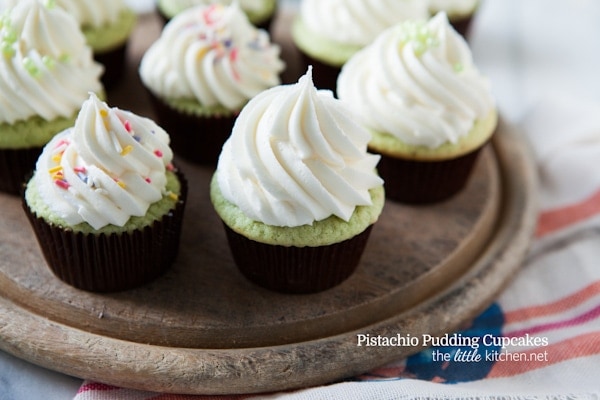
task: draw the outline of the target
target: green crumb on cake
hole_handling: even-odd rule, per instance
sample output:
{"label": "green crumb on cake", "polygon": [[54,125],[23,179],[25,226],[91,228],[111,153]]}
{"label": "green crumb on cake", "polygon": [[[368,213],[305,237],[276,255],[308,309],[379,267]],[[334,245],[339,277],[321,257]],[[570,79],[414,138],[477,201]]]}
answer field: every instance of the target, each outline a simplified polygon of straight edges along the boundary
{"label": "green crumb on cake", "polygon": [[112,225],[108,225],[98,230],[84,222],[74,226],[69,226],[64,220],[52,213],[47,204],[45,204],[38,191],[36,186],[32,185],[33,179],[28,183],[25,193],[25,200],[30,209],[37,216],[43,218],[47,223],[77,232],[81,232],[85,234],[97,234],[128,233],[151,225],[175,208],[181,193],[181,183],[175,172],[167,171],[167,183],[165,193],[161,200],[151,204],[145,215],[140,217],[136,216],[131,217],[123,227]]}
{"label": "green crumb on cake", "polygon": [[299,17],[296,17],[292,24],[291,33],[293,41],[298,48],[307,55],[326,64],[335,67],[340,67],[362,48],[362,46],[341,43],[321,37],[316,33],[308,29],[308,28]]}
{"label": "green crumb on cake", "polygon": [[315,247],[328,245],[349,239],[364,231],[369,226],[375,223],[382,212],[385,200],[383,185],[370,190],[371,197],[373,204],[369,206],[358,206],[348,222],[344,221],[336,216],[332,216],[324,220],[315,222],[311,225],[305,225],[297,227],[286,227],[272,226],[250,219],[235,205],[226,200],[221,193],[215,172],[212,179],[210,189],[211,200],[216,212],[227,226],[236,232],[254,241],[275,245],[303,247]]}
{"label": "green crumb on cake", "polygon": [[369,144],[369,148],[373,151],[393,157],[425,161],[430,160],[450,159],[464,155],[482,146],[492,135],[495,130],[497,123],[497,114],[496,110],[492,110],[485,119],[475,121],[474,125],[469,134],[461,138],[455,143],[446,143],[439,147],[435,148],[431,148],[424,146],[415,146],[403,142],[391,134],[372,131],[372,138]]}
{"label": "green crumb on cake", "polygon": [[114,23],[109,24],[98,27],[87,26],[83,26],[82,30],[86,38],[87,44],[92,48],[94,53],[101,53],[110,51],[126,43],[127,40],[134,27],[137,20],[137,16],[134,11],[125,8],[119,15],[118,20]]}
{"label": "green crumb on cake", "polygon": [[[207,106],[200,103],[195,99],[189,98],[167,98],[169,99],[160,98],[165,104],[177,111],[184,114],[197,116],[198,117],[228,117],[236,115],[240,110],[232,110],[222,105]],[[244,106],[240,106],[241,109]]]}

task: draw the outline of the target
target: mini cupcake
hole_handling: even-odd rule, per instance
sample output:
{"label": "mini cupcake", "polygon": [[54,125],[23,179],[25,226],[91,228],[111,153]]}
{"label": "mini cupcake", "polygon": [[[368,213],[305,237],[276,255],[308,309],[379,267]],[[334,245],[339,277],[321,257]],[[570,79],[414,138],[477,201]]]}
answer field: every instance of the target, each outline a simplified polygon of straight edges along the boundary
{"label": "mini cupcake", "polygon": [[430,11],[433,16],[440,12],[445,12],[447,15],[450,23],[455,29],[458,32],[466,38],[468,35],[472,22],[474,16],[479,6],[480,0],[429,0],[430,4]]}
{"label": "mini cupcake", "polygon": [[427,18],[428,14],[427,2],[422,0],[378,0],[367,2],[360,0],[301,0],[299,14],[294,20],[291,33],[293,42],[298,49],[303,59],[304,67],[312,65],[314,70],[313,74],[315,85],[319,88],[335,90],[337,77],[343,64],[356,52],[373,41],[377,35],[387,28],[399,22],[409,19]]}
{"label": "mini cupcake", "polygon": [[224,225],[234,260],[240,270],[250,281],[269,289],[286,293],[308,293],[321,291],[335,286],[350,276],[358,265],[372,227],[382,211],[385,197],[382,182],[375,169],[379,157],[366,152],[369,133],[353,121],[350,113],[330,92],[315,90],[310,71],[295,84],[279,86],[268,90],[253,98],[242,111],[228,140],[223,147],[218,166],[211,183],[211,200]]}
{"label": "mini cupcake", "polygon": [[465,186],[480,150],[491,138],[497,124],[497,114],[489,83],[475,67],[470,50],[463,37],[451,27],[445,14],[441,13],[426,22],[407,21],[389,29],[380,35],[373,44],[357,53],[344,67],[338,79],[338,95],[358,116],[362,124],[370,130],[373,136],[368,148],[382,155],[378,170],[386,182],[386,193],[389,198],[407,203],[426,203],[444,200],[455,194]]}
{"label": "mini cupcake", "polygon": [[[137,17],[134,11],[129,8],[124,0],[37,0],[49,7],[59,6],[75,18],[86,39],[88,45],[92,48],[95,59],[106,68],[102,76],[102,82],[106,88],[113,87],[121,78],[125,69],[126,49],[129,37],[135,25]],[[0,0],[5,3],[5,7],[15,5],[22,0]]]}
{"label": "mini cupcake", "polygon": [[109,107],[91,93],[89,99],[84,102],[74,126],[56,135],[45,147],[37,162],[35,173],[27,184],[24,197],[24,207],[49,267],[58,278],[75,287],[88,291],[109,292],[133,288],[157,278],[172,264],[177,255],[181,224],[187,190],[183,176],[173,168],[168,134],[152,121],[129,112]]}
{"label": "mini cupcake", "polygon": [[[277,0],[237,0],[237,2],[248,18],[251,23],[257,27],[262,29],[269,30],[277,10]],[[232,4],[233,0],[156,0],[158,14],[167,22],[182,11],[197,5],[208,5],[212,3],[218,3],[224,5],[228,5]]]}
{"label": "mini cupcake", "polygon": [[101,78],[102,66],[94,62],[90,48],[86,46],[85,40],[75,20],[63,10],[44,5],[34,0],[22,0],[14,7],[5,9],[0,17],[0,43],[2,54],[0,58],[0,191],[18,195],[25,180],[25,176],[32,171],[44,145],[57,133],[73,124],[81,104],[87,97],[89,91],[102,92]]}
{"label": "mini cupcake", "polygon": [[166,25],[160,37],[143,56],[139,71],[143,84],[147,88],[159,122],[171,135],[173,151],[189,160],[214,167],[222,146],[230,133],[237,115],[250,98],[267,88],[278,85],[284,64],[279,56],[280,48],[270,42],[268,33],[253,26],[235,2],[230,6],[217,5],[199,6],[188,9],[179,14]]}

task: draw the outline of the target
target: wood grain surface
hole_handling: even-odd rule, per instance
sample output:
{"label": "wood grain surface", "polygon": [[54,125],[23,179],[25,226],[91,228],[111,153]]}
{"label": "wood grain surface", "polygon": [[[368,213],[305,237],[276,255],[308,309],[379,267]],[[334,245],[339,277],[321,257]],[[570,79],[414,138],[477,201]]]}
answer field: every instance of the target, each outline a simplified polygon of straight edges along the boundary
{"label": "wood grain surface", "polygon": [[[485,150],[465,191],[448,201],[432,206],[406,206],[388,201],[379,222],[375,225],[361,263],[354,275],[343,284],[325,292],[308,295],[283,295],[262,289],[245,280],[232,263],[222,226],[210,203],[207,187],[212,171],[181,160],[177,161],[191,184],[179,258],[167,275],[139,289],[113,294],[93,294],[74,289],[57,280],[47,268],[17,198],[0,194],[0,348],[26,360],[67,374],[132,388],[177,393],[212,394],[265,392],[321,384],[364,372],[390,361],[420,351],[420,347],[356,347],[357,333],[387,336],[402,335],[443,334],[466,324],[487,306],[518,269],[528,246],[536,220],[535,175],[524,140],[502,124],[492,144]],[[157,17],[145,16],[135,32],[125,84],[109,93],[110,104],[152,116],[140,89],[136,66],[143,51],[160,30]],[[287,23],[281,18],[276,25],[282,29]]]}

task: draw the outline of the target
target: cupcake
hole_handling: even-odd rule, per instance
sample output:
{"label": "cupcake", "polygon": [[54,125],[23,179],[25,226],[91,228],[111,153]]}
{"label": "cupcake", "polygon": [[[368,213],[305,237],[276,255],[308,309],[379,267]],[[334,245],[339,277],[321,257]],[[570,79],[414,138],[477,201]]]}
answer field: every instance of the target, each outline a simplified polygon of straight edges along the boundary
{"label": "cupcake", "polygon": [[48,265],[57,277],[68,284],[87,291],[108,292],[130,289],[151,281],[162,274],[176,259],[187,190],[185,179],[171,164],[172,157],[168,134],[152,121],[129,112],[110,107],[91,93],[82,106],[74,126],[56,135],[45,147],[37,162],[35,172],[26,186],[23,205]]}
{"label": "cupcake", "polygon": [[268,33],[251,25],[235,2],[230,7],[216,4],[208,6],[197,6],[183,11],[166,25],[159,39],[147,50],[142,59],[139,71],[143,84],[147,88],[159,122],[171,135],[173,149],[176,154],[195,162],[214,167],[223,144],[231,132],[236,116],[249,99],[265,89],[278,85],[284,64],[280,57],[280,48],[270,42]]}
{"label": "cupcake", "polygon": [[293,42],[299,51],[305,67],[312,64],[314,70],[313,75],[315,84],[318,88],[335,90],[337,77],[343,64],[356,52],[373,41],[377,35],[390,26],[407,19],[427,18],[428,14],[427,2],[422,0],[376,0],[368,2],[361,0],[303,0],[300,4],[300,12],[293,22],[291,34]]}
{"label": "cupcake", "polygon": [[[135,25],[137,17],[134,11],[129,8],[124,0],[37,0],[49,7],[59,6],[75,18],[86,39],[87,43],[92,49],[96,61],[106,67],[101,79],[106,88],[113,87],[121,78],[125,69],[126,49],[129,37]],[[15,5],[22,0],[0,0],[7,6]]]}
{"label": "cupcake", "polygon": [[338,95],[358,116],[361,122],[373,135],[368,149],[383,156],[378,169],[386,184],[386,195],[392,199],[409,203],[427,203],[445,200],[460,191],[465,185],[481,149],[490,139],[495,130],[498,117],[488,80],[479,72],[473,62],[471,52],[463,37],[451,27],[444,12],[426,21],[408,21],[388,29],[378,37],[374,43],[353,56],[343,68],[338,80]]}
{"label": "cupcake", "polygon": [[473,18],[476,12],[480,2],[479,0],[429,0],[430,4],[430,11],[433,16],[440,12],[445,12],[447,15],[450,23],[463,37],[467,37],[471,26]]}
{"label": "cupcake", "polygon": [[[237,0],[237,2],[248,18],[251,23],[257,27],[262,29],[269,30],[277,10],[277,0]],[[212,3],[218,3],[224,5],[228,5],[232,4],[233,0],[157,0],[156,3],[158,12],[165,22],[167,22],[182,11],[197,5],[208,5]]]}
{"label": "cupcake", "polygon": [[211,200],[224,225],[234,261],[241,272],[251,281],[270,290],[286,293],[307,293],[318,292],[335,286],[350,276],[357,266],[371,230],[382,210],[385,197],[382,182],[375,169],[379,156],[366,153],[369,133],[351,119],[351,114],[340,101],[332,97],[330,91],[316,91],[310,71],[295,84],[279,86],[265,91],[252,99],[242,110],[231,135],[223,147],[211,184]]}
{"label": "cupcake", "polygon": [[0,44],[2,53],[0,64],[0,191],[18,195],[25,180],[25,176],[32,171],[44,145],[57,133],[73,124],[81,104],[87,97],[89,91],[102,92],[103,88],[99,78],[103,67],[95,62],[75,19],[63,10],[44,5],[34,0],[21,0],[15,7],[5,9],[0,16]]}

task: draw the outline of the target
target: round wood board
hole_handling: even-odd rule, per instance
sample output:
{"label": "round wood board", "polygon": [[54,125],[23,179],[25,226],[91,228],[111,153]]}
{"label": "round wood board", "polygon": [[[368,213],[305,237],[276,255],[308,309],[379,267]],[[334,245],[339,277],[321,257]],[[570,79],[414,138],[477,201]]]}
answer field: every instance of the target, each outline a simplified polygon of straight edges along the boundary
{"label": "round wood board", "polygon": [[[358,374],[421,350],[420,346],[370,347],[357,346],[357,335],[405,336],[440,335],[460,328],[488,306],[518,269],[528,247],[536,223],[535,174],[525,142],[505,125],[500,126],[491,145],[483,152],[467,188],[449,201],[431,206],[407,206],[388,201],[371,237],[356,273],[339,287],[313,295],[285,295],[267,291],[246,281],[233,265],[221,223],[211,207],[207,189],[212,171],[180,160],[178,164],[189,180],[190,188],[180,252],[177,262],[167,274],[143,288],[112,294],[93,294],[74,289],[57,280],[47,268],[17,198],[0,194],[0,344],[3,350],[34,363],[67,374],[120,386],[151,391],[198,394],[251,393],[284,390],[322,384]],[[140,55],[159,31],[155,17],[144,17],[135,35],[126,85],[109,94],[120,107],[151,115],[142,97],[135,95],[140,86],[134,70]]]}

